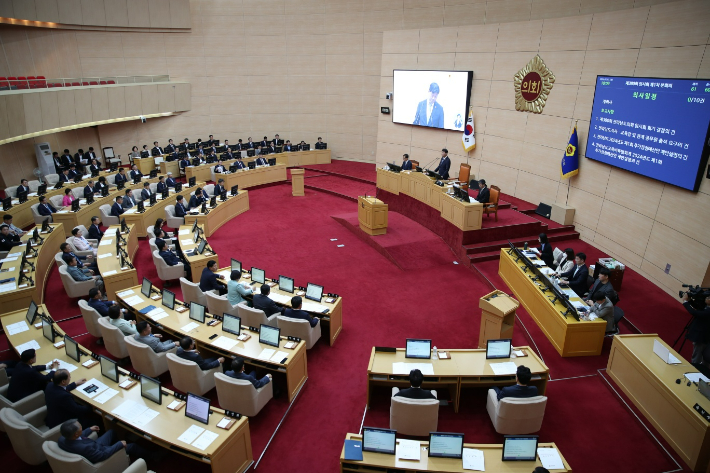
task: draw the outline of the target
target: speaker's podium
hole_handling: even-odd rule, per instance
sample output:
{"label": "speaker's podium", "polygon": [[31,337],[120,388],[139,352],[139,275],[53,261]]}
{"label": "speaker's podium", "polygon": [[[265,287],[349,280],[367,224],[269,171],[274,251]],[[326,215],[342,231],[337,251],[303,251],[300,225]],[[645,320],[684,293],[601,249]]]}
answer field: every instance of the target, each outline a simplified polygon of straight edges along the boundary
{"label": "speaker's podium", "polygon": [[512,339],[515,320],[515,311],[519,306],[519,302],[501,291],[496,290],[480,298],[479,302],[479,306],[482,310],[481,317],[479,339],[479,348],[486,348],[487,340],[494,339]]}
{"label": "speaker's podium", "polygon": [[362,196],[358,196],[358,216],[360,229],[370,235],[381,235],[386,233],[388,222],[388,205],[382,201],[374,197]]}

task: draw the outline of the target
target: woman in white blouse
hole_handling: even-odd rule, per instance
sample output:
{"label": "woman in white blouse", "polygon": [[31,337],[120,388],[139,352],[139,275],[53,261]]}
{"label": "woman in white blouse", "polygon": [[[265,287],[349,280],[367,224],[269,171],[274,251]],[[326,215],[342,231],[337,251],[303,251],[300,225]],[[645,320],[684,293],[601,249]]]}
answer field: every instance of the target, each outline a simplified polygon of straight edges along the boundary
{"label": "woman in white blouse", "polygon": [[81,230],[77,227],[72,230],[73,240],[73,244],[78,251],[93,251],[93,255],[96,256],[97,254],[97,249],[92,246],[87,239],[84,238]]}
{"label": "woman in white blouse", "polygon": [[575,264],[575,254],[572,248],[566,248],[563,256],[562,257],[556,270],[556,274],[562,274],[569,271],[574,268]]}

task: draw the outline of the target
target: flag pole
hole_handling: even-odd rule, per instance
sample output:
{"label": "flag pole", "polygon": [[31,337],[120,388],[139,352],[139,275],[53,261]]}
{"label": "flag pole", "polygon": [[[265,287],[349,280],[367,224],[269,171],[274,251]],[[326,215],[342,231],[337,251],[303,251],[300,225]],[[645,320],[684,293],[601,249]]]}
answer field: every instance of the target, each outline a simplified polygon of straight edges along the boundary
{"label": "flag pole", "polygon": [[[572,177],[568,178],[568,187],[566,200],[565,205],[566,207],[568,204],[569,195],[570,187],[571,183],[570,182],[571,178]],[[577,128],[577,124],[579,120],[575,120],[575,129]],[[578,155],[579,157],[579,154]]]}

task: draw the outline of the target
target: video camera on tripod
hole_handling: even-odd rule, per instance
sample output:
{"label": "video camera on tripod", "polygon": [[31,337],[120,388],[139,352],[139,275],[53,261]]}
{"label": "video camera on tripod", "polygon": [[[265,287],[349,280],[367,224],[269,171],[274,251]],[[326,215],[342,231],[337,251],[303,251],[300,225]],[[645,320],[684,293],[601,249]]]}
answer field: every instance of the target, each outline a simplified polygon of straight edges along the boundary
{"label": "video camera on tripod", "polygon": [[682,287],[684,288],[688,288],[687,291],[679,291],[679,297],[682,298],[686,294],[688,294],[690,304],[694,309],[698,310],[702,310],[706,307],[705,300],[706,298],[710,297],[710,288],[703,288],[698,285],[695,286],[683,284]]}

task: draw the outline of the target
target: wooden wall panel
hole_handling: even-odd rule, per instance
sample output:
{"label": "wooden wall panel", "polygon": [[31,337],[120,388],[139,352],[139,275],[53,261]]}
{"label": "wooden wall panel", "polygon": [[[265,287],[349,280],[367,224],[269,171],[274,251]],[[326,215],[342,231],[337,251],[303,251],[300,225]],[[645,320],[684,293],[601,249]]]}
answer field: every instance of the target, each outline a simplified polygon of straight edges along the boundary
{"label": "wooden wall panel", "polygon": [[171,28],[170,4],[170,0],[149,0],[149,20],[151,28]]}
{"label": "wooden wall panel", "polygon": [[38,94],[40,99],[40,112],[42,123],[41,129],[46,130],[60,127],[58,97],[58,92],[54,91],[47,91]]}
{"label": "wooden wall panel", "polygon": [[128,11],[127,0],[104,0],[106,16],[106,25],[115,27],[128,25]]}
{"label": "wooden wall panel", "polygon": [[59,22],[59,11],[58,7],[57,0],[34,0],[35,4],[36,12],[36,20],[44,22]]}
{"label": "wooden wall panel", "polygon": [[108,109],[109,105],[108,99],[107,88],[103,87],[90,88],[91,97],[92,121],[101,121],[109,119],[109,113]]}
{"label": "wooden wall panel", "polygon": [[83,25],[82,7],[81,9],[82,4],[81,0],[64,0],[57,3],[60,23],[72,25]]}
{"label": "wooden wall panel", "polygon": [[73,125],[77,123],[76,116],[76,108],[74,98],[75,93],[73,89],[69,90],[61,90],[57,92],[58,96],[59,120],[59,127],[64,127]]}
{"label": "wooden wall panel", "polygon": [[81,0],[81,7],[83,24],[87,25],[104,26],[107,24],[105,7],[103,2],[99,0]]}

